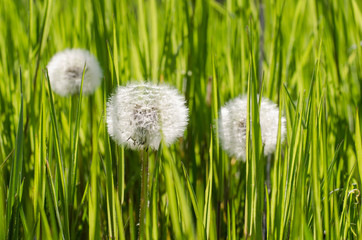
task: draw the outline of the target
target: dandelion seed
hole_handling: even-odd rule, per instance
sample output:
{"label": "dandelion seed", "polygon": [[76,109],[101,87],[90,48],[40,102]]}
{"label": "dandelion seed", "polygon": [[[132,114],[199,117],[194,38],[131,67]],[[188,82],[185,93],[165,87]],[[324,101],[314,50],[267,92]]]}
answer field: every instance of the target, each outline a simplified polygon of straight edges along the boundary
{"label": "dandelion seed", "polygon": [[165,85],[156,85],[149,83],[133,83],[123,87],[119,87],[111,97],[107,104],[107,122],[109,135],[119,144],[124,145],[132,149],[145,149],[149,147],[155,150],[157,150],[162,139],[162,137],[167,145],[172,144],[177,138],[182,136],[187,125],[188,119],[188,110],[186,106],[184,97],[179,94],[177,90]]}
{"label": "dandelion seed", "polygon": [[102,70],[97,59],[86,50],[80,49],[67,49],[54,55],[51,59],[47,66],[49,77],[50,83],[53,91],[62,96],[72,95],[80,92],[82,78],[84,66],[86,66],[84,75],[83,88],[83,94],[90,94],[94,92],[101,82],[102,76]]}
{"label": "dandelion seed", "polygon": [[[219,115],[220,116],[219,123],[219,136],[222,146],[227,153],[239,159],[245,160],[246,156],[246,135],[247,113],[247,96],[238,97],[226,103],[224,107],[221,108]],[[276,104],[265,98],[262,98],[261,102],[259,118],[260,118],[260,123],[262,142],[264,145],[264,155],[272,154],[275,150],[277,141],[279,114],[279,110]],[[283,141],[286,130],[285,127],[285,118],[281,117],[281,140]]]}

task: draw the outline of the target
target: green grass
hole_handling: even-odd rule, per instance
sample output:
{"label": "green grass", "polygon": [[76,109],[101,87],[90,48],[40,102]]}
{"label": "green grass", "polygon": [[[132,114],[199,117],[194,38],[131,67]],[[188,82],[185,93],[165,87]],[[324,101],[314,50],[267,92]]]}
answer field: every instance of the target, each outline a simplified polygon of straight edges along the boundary
{"label": "green grass", "polygon": [[[159,151],[149,151],[149,178],[144,236],[149,239],[261,239],[266,235],[268,239],[358,239],[362,234],[362,145],[361,141],[362,77],[362,4],[358,0],[314,1],[169,0],[125,1],[51,1],[2,0],[0,6],[0,239],[137,239],[139,235],[139,216],[142,154],[116,145],[108,136],[105,120],[107,99],[118,85],[124,85],[132,79],[167,83],[176,87],[185,95],[190,112],[189,124],[183,138],[170,147],[162,145]],[[246,162],[230,158],[222,149],[217,135],[218,111],[226,102],[240,94],[250,94],[250,116],[258,119],[257,93],[276,102],[287,121],[287,135],[285,143],[279,141],[273,156],[263,157],[259,121],[246,125],[249,136]],[[104,71],[104,79],[100,88],[92,96],[61,97],[51,92],[46,66],[52,55],[64,48],[86,48],[97,57]],[[270,190],[266,185],[270,165]]]}

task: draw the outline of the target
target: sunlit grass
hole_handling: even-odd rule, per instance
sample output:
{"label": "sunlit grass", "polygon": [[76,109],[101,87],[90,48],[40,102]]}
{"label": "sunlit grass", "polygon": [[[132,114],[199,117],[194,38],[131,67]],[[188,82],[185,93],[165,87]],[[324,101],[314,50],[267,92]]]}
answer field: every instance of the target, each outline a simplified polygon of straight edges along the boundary
{"label": "sunlit grass", "polygon": [[[357,0],[315,1],[217,1],[211,0],[159,1],[153,0],[121,1],[24,1],[2,0],[0,7],[0,239],[116,239],[137,239],[139,235],[139,217],[141,174],[141,154],[118,145],[109,137],[105,120],[107,100],[118,85],[125,85],[130,81],[146,79],[155,82],[164,82],[177,88],[186,97],[190,118],[185,136],[169,147],[162,143],[158,151],[149,151],[148,205],[144,233],[147,239],[259,239],[266,237],[271,239],[358,239],[362,232],[361,196],[362,172],[361,118],[362,100],[362,4]],[[287,122],[287,135],[284,143],[279,135],[276,150],[272,156],[263,156],[258,121],[247,124],[248,140],[246,162],[231,158],[222,150],[217,134],[219,108],[239,94],[249,94],[250,117],[258,119],[257,93],[277,103]],[[85,48],[96,56],[103,68],[104,76],[101,87],[92,95],[62,97],[51,92],[46,66],[52,55],[66,48]]]}

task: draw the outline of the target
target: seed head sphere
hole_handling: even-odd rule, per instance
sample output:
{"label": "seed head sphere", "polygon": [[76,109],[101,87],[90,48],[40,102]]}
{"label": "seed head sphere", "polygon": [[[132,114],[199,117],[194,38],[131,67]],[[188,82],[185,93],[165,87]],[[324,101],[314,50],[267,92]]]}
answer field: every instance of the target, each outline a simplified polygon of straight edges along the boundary
{"label": "seed head sphere", "polygon": [[89,51],[81,49],[67,49],[57,53],[52,57],[47,66],[49,78],[52,90],[56,93],[62,96],[66,96],[71,95],[78,94],[80,91],[81,84],[84,66],[85,66],[85,69],[83,85],[83,94],[90,94],[94,92],[101,83],[102,77],[102,70],[98,61]]}
{"label": "seed head sphere", "polygon": [[186,106],[184,97],[175,89],[167,85],[155,84],[145,82],[143,83],[132,83],[125,86],[118,87],[115,92],[110,98],[107,104],[107,120],[108,132],[112,139],[118,143],[132,149],[144,149],[149,147],[157,151],[162,138],[168,146],[172,144],[175,140],[183,135],[188,121],[188,110]]}
{"label": "seed head sphere", "polygon": [[[231,100],[222,107],[219,114],[220,117],[219,122],[219,136],[223,149],[230,155],[239,159],[245,160],[246,156],[246,135],[247,113],[247,96],[242,96]],[[276,147],[278,130],[279,114],[279,110],[276,104],[265,98],[262,98],[261,102],[259,115],[262,141],[264,145],[264,154],[268,155],[274,152]],[[286,131],[285,124],[286,120],[283,116],[281,119],[281,139],[283,142]]]}

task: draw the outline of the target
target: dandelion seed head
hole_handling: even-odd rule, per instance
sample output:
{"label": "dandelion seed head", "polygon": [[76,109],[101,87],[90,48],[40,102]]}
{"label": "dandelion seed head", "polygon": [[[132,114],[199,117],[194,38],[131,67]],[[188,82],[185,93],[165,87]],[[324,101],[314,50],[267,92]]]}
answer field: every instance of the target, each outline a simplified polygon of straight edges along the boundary
{"label": "dandelion seed head", "polygon": [[[246,136],[247,114],[247,96],[238,97],[226,103],[224,107],[221,108],[219,115],[220,116],[219,123],[219,137],[223,148],[228,154],[237,158],[245,160],[246,156]],[[275,150],[277,142],[279,115],[279,110],[276,104],[265,98],[262,98],[260,108],[260,114],[259,114],[262,142],[264,146],[264,155],[272,154]],[[285,118],[281,117],[281,140],[283,141],[286,130],[285,127]]]}
{"label": "dandelion seed head", "polygon": [[67,49],[57,53],[52,57],[47,66],[49,77],[50,83],[53,91],[62,96],[72,95],[80,92],[82,78],[84,66],[86,66],[85,69],[83,85],[83,94],[92,94],[101,83],[102,77],[102,70],[98,61],[89,51],[81,49]]}
{"label": "dandelion seed head", "polygon": [[132,83],[125,86],[120,86],[110,98],[107,104],[107,123],[109,135],[119,144],[124,145],[132,149],[142,149],[150,147],[155,150],[158,149],[162,137],[167,145],[172,144],[177,138],[182,136],[187,125],[188,119],[188,110],[186,106],[184,97],[179,94],[177,90],[166,85],[157,85],[145,82],[146,83]]}

